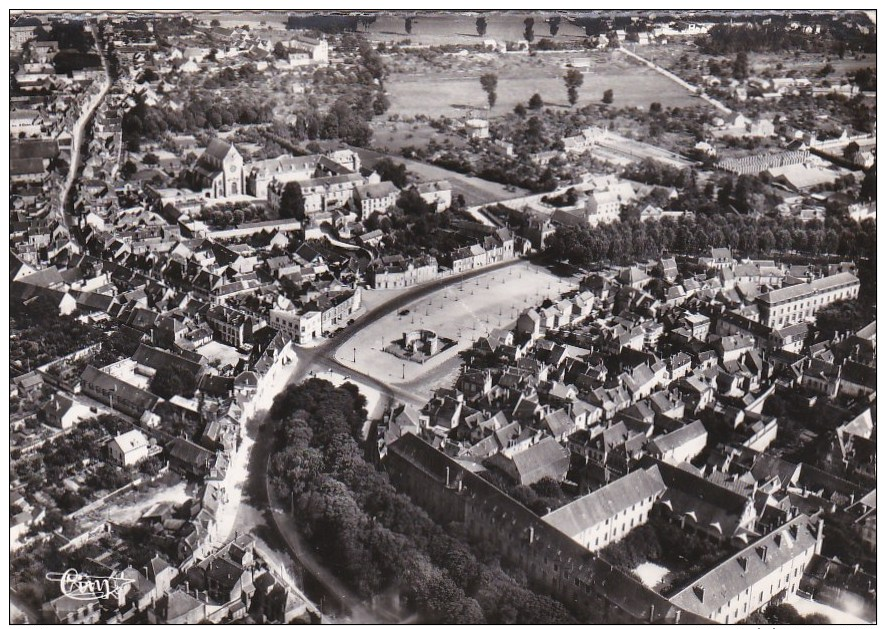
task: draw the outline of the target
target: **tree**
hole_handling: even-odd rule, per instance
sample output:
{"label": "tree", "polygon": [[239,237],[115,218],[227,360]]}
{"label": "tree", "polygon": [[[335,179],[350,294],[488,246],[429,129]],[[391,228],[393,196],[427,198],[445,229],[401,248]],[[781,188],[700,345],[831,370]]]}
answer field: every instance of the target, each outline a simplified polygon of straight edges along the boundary
{"label": "tree", "polygon": [[856,71],[851,80],[863,91],[876,91],[876,73],[871,67],[865,67]]}
{"label": "tree", "polygon": [[529,17],[524,20],[524,39],[531,44],[534,39],[534,18]]}
{"label": "tree", "polygon": [[382,115],[388,110],[390,106],[390,102],[388,98],[385,94],[380,92],[373,101],[373,113],[376,115]]}
{"label": "tree", "polygon": [[528,100],[528,108],[531,110],[538,110],[544,107],[544,102],[541,96],[537,92]]}
{"label": "tree", "polygon": [[477,32],[479,37],[483,37],[487,31],[487,21],[485,17],[478,17],[475,23]]}
{"label": "tree", "polygon": [[157,370],[151,380],[149,389],[153,393],[165,399],[168,399],[176,395],[188,398],[192,396],[196,387],[196,383],[193,376],[189,372],[180,371],[169,365],[162,365]]}
{"label": "tree", "polygon": [[149,153],[144,156],[143,160],[142,160],[144,164],[149,165],[155,165],[159,164],[159,159],[157,155],[153,153]]}
{"label": "tree", "polygon": [[217,19],[212,19],[210,22],[210,26],[213,27],[219,27],[220,25],[220,21]]}
{"label": "tree", "polygon": [[860,147],[856,141],[852,141],[844,148],[843,153],[844,158],[850,161],[854,161],[860,151]]}
{"label": "tree", "polygon": [[603,95],[602,102],[605,104],[611,104],[613,101],[613,91],[612,89],[608,89],[606,90],[605,90]]}
{"label": "tree", "polygon": [[662,106],[660,102],[654,102],[650,104],[650,108],[649,110],[651,114],[658,114],[662,112]]}
{"label": "tree", "polygon": [[480,81],[482,88],[486,93],[490,109],[494,107],[497,97],[496,93],[498,78],[495,73],[486,73],[480,76]]}
{"label": "tree", "polygon": [[822,67],[820,71],[818,72],[818,76],[823,78],[833,73],[834,69],[833,65],[827,62],[826,65]]}
{"label": "tree", "polygon": [[132,160],[127,160],[125,164],[121,167],[121,174],[124,179],[128,179],[132,177],[138,170],[137,166]]}
{"label": "tree", "polygon": [[737,80],[743,80],[747,78],[749,70],[748,64],[748,60],[746,52],[740,50],[737,54],[732,67],[733,78]]}
{"label": "tree", "polygon": [[431,207],[414,188],[401,191],[397,201],[397,206],[404,210],[408,214],[421,215],[432,214],[433,210]]}
{"label": "tree", "polygon": [[557,35],[560,25],[561,19],[558,15],[549,19],[548,22],[550,34],[552,37]]}
{"label": "tree", "polygon": [[406,17],[408,18],[405,18],[405,30],[406,34],[411,34],[413,25],[414,18],[410,17]]}
{"label": "tree", "polygon": [[381,179],[389,181],[399,188],[405,188],[408,183],[408,174],[405,164],[396,162],[390,158],[387,157],[375,162],[374,169]]}
{"label": "tree", "polygon": [[514,113],[518,116],[522,118],[527,115],[527,108],[522,103],[518,103],[514,109]]}
{"label": "tree", "polygon": [[872,201],[876,200],[876,163],[866,172],[862,182],[860,192],[860,198],[865,201]]}
{"label": "tree", "polygon": [[284,187],[280,200],[279,207],[279,213],[282,218],[295,218],[300,220],[304,218],[304,214],[305,200],[300,186],[298,182],[288,182]]}
{"label": "tree", "polygon": [[288,48],[284,45],[282,41],[278,41],[275,45],[273,51],[274,56],[279,59],[285,59],[288,55]]}
{"label": "tree", "polygon": [[578,89],[583,85],[583,74],[576,68],[568,70],[564,77],[564,81],[567,89],[568,102],[573,106],[577,103],[578,97]]}

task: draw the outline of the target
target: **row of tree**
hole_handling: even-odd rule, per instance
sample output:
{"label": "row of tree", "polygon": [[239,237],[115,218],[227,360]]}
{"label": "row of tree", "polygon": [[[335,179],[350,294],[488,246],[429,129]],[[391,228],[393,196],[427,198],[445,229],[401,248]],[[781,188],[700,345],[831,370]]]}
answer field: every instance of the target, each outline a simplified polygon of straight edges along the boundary
{"label": "row of tree", "polygon": [[799,252],[810,255],[836,254],[848,258],[874,259],[876,254],[875,224],[869,219],[861,223],[828,221],[801,221],[792,217],[775,216],[759,219],[749,216],[730,214],[708,216],[696,213],[695,218],[665,219],[647,222],[616,222],[593,227],[582,225],[560,225],[547,244],[547,248],[571,263],[585,267],[602,262],[628,264],[637,260],[656,259],[664,253],[694,255],[702,254],[711,247],[730,247],[746,256],[770,257],[775,253]]}
{"label": "row of tree", "polygon": [[432,521],[426,513],[393,488],[387,477],[363,460],[355,437],[366,418],[363,398],[352,384],[336,388],[326,380],[312,379],[284,391],[275,401],[270,413],[276,429],[277,453],[273,456],[269,473],[275,491],[290,500],[299,513],[298,524],[311,544],[335,572],[362,596],[397,590],[407,607],[418,612],[421,622],[469,623],[532,623],[577,622],[560,603],[518,584],[495,566],[496,560],[480,561],[469,545]]}

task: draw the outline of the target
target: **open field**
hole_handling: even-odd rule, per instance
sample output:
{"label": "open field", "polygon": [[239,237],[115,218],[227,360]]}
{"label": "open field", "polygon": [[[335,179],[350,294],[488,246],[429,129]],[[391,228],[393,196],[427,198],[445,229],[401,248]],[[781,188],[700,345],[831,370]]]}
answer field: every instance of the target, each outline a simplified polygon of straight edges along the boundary
{"label": "open field", "polygon": [[486,96],[479,83],[479,77],[488,71],[498,74],[497,102],[490,115],[501,115],[511,111],[519,103],[525,104],[534,93],[539,93],[548,106],[569,107],[563,77],[566,63],[583,64],[584,85],[579,89],[579,106],[602,103],[603,92],[610,88],[614,94],[614,106],[634,106],[647,109],[652,102],[659,102],[665,107],[691,106],[701,102],[686,90],[649,68],[607,51],[596,52],[539,54],[533,57],[522,54],[504,54],[448,55],[432,64],[412,55],[401,61],[391,63],[392,70],[386,82],[386,87],[391,104],[388,114],[463,117],[484,111],[487,105]]}
{"label": "open field", "polygon": [[[531,12],[515,14],[487,14],[487,32],[482,38],[478,36],[476,29],[477,15],[469,12],[426,14],[419,11],[410,34],[405,33],[405,20],[399,16],[379,16],[364,34],[372,41],[398,42],[408,38],[414,44],[438,45],[453,44],[477,45],[485,39],[492,39],[502,42],[523,40],[524,19],[531,16],[535,21],[534,28],[535,42],[544,37],[550,37],[549,26],[543,21],[555,12]],[[585,38],[585,30],[568,23],[565,19],[560,21],[560,29],[554,41],[576,40]]]}
{"label": "open field", "polygon": [[444,179],[448,180],[452,187],[453,200],[460,194],[464,196],[468,206],[490,203],[505,199],[525,196],[528,192],[522,188],[514,187],[509,190],[502,184],[459,173],[430,164],[404,158],[396,154],[389,155],[367,149],[352,147],[360,156],[365,168],[371,168],[379,160],[386,157],[392,157],[397,161],[405,164],[409,172],[413,174],[418,181],[431,181]]}
{"label": "open field", "polygon": [[[334,358],[348,367],[418,396],[427,398],[437,388],[451,383],[460,363],[459,352],[471,346],[475,340],[496,328],[510,327],[523,309],[539,304],[547,297],[555,297],[577,286],[574,278],[558,278],[545,269],[524,262],[510,267],[495,270],[479,278],[446,288],[409,304],[404,315],[392,312],[357,334],[338,349]],[[458,340],[458,346],[431,359],[422,365],[383,352],[381,348],[404,333],[417,329],[429,329],[441,336]]]}
{"label": "open field", "polygon": [[466,147],[468,143],[465,137],[449,134],[441,136],[439,131],[423,121],[406,122],[400,121],[388,121],[374,120],[371,124],[373,131],[372,145],[380,150],[398,154],[406,147],[424,147],[433,139],[439,143],[457,149]]}

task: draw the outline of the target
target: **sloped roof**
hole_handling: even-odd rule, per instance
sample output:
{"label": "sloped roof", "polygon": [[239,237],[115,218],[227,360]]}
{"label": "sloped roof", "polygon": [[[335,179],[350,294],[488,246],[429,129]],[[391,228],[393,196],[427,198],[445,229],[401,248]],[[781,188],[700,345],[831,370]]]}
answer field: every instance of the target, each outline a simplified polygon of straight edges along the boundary
{"label": "sloped roof", "polygon": [[648,469],[639,469],[546,515],[542,519],[571,537],[575,537],[582,532],[650,498],[659,496],[665,491],[666,487],[657,468],[653,467]]}
{"label": "sloped roof", "polygon": [[149,391],[145,391],[98,369],[91,365],[88,365],[81,376],[81,381],[90,384],[96,388],[106,391],[113,391],[115,400],[124,400],[134,406],[143,410],[149,410],[156,404],[159,398]]}
{"label": "sloped roof", "polygon": [[676,605],[691,612],[711,618],[717,611],[750,586],[765,579],[809,550],[816,542],[816,535],[807,515],[800,515],[718,565],[669,598]]}
{"label": "sloped roof", "polygon": [[696,420],[689,424],[666,434],[661,435],[652,440],[650,446],[650,450],[658,453],[664,453],[675,449],[695,439],[707,434],[706,430],[700,420]]}
{"label": "sloped roof", "polygon": [[117,445],[121,452],[126,453],[130,452],[148,445],[147,439],[143,433],[136,429],[134,429],[113,438],[113,442]]}
{"label": "sloped roof", "polygon": [[552,438],[549,437],[521,452],[516,453],[511,457],[521,482],[528,479],[537,479],[547,476],[558,478],[568,470],[569,460],[569,453]]}
{"label": "sloped roof", "polygon": [[217,138],[213,138],[205,150],[202,156],[208,156],[220,161],[224,159],[227,155],[234,147],[232,143],[221,140]]}

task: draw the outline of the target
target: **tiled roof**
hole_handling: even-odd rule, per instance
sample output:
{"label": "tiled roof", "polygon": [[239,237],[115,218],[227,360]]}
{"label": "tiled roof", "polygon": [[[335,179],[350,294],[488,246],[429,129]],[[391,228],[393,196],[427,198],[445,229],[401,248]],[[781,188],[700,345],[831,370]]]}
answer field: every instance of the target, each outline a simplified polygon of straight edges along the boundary
{"label": "tiled roof", "polygon": [[700,615],[710,617],[751,585],[761,581],[815,546],[816,534],[807,515],[801,515],[782,526],[718,565],[670,597],[670,601],[682,608]]}
{"label": "tiled roof", "polygon": [[561,531],[572,537],[608,519],[649,498],[659,496],[667,489],[656,467],[635,471],[546,515],[542,519]]}

